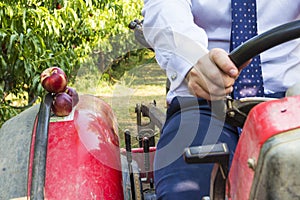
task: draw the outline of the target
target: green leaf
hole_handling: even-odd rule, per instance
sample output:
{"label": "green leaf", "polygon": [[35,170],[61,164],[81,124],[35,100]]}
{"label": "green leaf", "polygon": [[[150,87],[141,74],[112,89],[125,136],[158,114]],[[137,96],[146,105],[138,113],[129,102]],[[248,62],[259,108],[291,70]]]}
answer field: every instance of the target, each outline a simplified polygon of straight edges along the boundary
{"label": "green leaf", "polygon": [[27,77],[30,77],[31,73],[31,71],[32,67],[30,66],[32,66],[31,63],[25,62],[24,61],[25,67],[25,73]]}
{"label": "green leaf", "polygon": [[6,61],[5,60],[2,55],[0,55],[1,65],[1,72],[3,68],[4,69],[5,69],[7,65]]}
{"label": "green leaf", "polygon": [[10,36],[10,40],[8,48],[8,52],[11,52],[12,51],[12,47],[14,44],[18,39],[18,35],[19,34],[15,33]]}
{"label": "green leaf", "polygon": [[23,45],[24,39],[24,34],[22,33],[21,32],[19,37],[20,43],[20,45]]}
{"label": "green leaf", "polygon": [[14,12],[11,6],[7,6],[6,9],[7,16],[10,18],[12,18],[14,14]]}
{"label": "green leaf", "polygon": [[22,21],[23,29],[26,30],[27,28],[26,19],[26,15],[27,11],[25,8],[23,11]]}
{"label": "green leaf", "polygon": [[35,87],[37,87],[37,86],[40,82],[40,77],[41,76],[37,75],[33,77],[32,81],[32,85]]}

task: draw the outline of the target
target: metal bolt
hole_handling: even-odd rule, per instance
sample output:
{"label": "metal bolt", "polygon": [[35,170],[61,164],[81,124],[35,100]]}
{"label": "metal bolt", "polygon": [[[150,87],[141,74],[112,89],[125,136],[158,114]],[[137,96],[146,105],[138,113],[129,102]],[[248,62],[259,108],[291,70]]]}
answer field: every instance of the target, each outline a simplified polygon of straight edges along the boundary
{"label": "metal bolt", "polygon": [[248,167],[254,171],[255,171],[256,165],[256,160],[254,158],[250,158],[247,160],[248,166]]}
{"label": "metal bolt", "polygon": [[227,113],[228,116],[232,118],[235,117],[235,112],[233,111],[231,111]]}

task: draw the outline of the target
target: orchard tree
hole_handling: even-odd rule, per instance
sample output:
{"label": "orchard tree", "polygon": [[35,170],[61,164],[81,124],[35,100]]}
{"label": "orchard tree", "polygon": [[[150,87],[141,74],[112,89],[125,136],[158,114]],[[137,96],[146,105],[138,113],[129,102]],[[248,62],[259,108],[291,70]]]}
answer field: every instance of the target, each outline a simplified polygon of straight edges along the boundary
{"label": "orchard tree", "polygon": [[[102,67],[104,71],[103,63],[108,62],[113,62],[114,58],[118,57],[129,50],[134,43],[132,39],[130,31],[127,27],[129,23],[132,19],[139,18],[142,7],[142,0],[106,0],[102,1],[90,0],[47,0],[43,1],[33,0],[5,0],[0,3],[0,119],[0,127],[3,122],[19,112],[36,101],[44,92],[39,81],[41,72],[46,68],[53,66],[57,66],[61,68],[65,71],[71,82],[75,79],[78,70],[82,64],[88,60],[93,60],[96,54],[97,61],[90,66],[90,70],[94,70]],[[98,66],[100,58],[102,65]]]}

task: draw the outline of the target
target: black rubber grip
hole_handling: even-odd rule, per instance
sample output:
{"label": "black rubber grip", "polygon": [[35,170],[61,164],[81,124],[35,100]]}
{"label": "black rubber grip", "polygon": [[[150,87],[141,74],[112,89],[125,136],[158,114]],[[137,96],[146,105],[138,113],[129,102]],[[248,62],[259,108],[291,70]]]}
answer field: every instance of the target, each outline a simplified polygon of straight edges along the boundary
{"label": "black rubber grip", "polygon": [[45,185],[46,167],[47,151],[48,141],[48,136],[49,126],[51,111],[51,107],[53,99],[52,95],[49,92],[44,98],[40,105],[40,108],[38,114],[35,137],[34,142],[34,154],[32,166],[32,176],[31,180],[30,199],[37,200],[44,199],[44,189]]}

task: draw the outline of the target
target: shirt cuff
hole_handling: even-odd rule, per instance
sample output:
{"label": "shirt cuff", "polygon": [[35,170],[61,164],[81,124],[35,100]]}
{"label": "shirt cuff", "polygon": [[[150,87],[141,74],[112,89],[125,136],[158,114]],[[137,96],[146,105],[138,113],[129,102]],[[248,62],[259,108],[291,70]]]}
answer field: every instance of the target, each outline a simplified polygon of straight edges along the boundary
{"label": "shirt cuff", "polygon": [[175,57],[169,61],[167,69],[166,74],[170,82],[170,90],[174,90],[178,87],[179,87],[181,83],[185,80],[185,77],[186,75],[193,66],[194,65],[190,63],[185,60],[178,57]]}
{"label": "shirt cuff", "polygon": [[186,75],[189,71],[201,57],[208,53],[208,50],[201,44],[193,42],[187,42],[188,40],[184,41],[186,42],[181,42],[177,43],[183,45],[177,46],[176,50],[173,51],[173,54],[170,59],[167,65],[166,72],[167,76],[170,81],[171,85],[170,86],[170,90],[174,90],[181,85],[181,84],[185,79]]}

